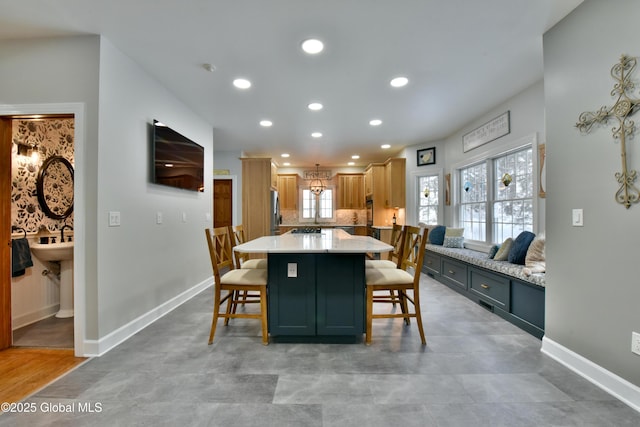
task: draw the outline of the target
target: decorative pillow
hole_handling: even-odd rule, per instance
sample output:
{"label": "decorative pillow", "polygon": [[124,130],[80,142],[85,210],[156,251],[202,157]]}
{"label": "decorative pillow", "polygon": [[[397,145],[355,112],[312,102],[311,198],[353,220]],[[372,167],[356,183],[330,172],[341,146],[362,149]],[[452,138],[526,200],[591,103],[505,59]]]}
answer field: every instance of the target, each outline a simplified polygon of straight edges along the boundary
{"label": "decorative pillow", "polygon": [[545,235],[542,234],[537,236],[530,245],[527,252],[525,260],[525,268],[523,269],[523,273],[528,276],[534,273],[541,273],[546,271],[545,250]]}
{"label": "decorative pillow", "polygon": [[530,245],[535,238],[535,234],[531,232],[527,231],[523,231],[518,235],[514,241],[508,256],[508,262],[515,264],[524,265],[527,252]]}
{"label": "decorative pillow", "polygon": [[493,245],[490,249],[488,253],[488,257],[489,259],[493,259],[498,251],[500,247],[500,245]]}
{"label": "decorative pillow", "polygon": [[464,234],[464,228],[453,228],[447,227],[445,233],[444,237],[462,237]]}
{"label": "decorative pillow", "polygon": [[454,248],[464,248],[464,237],[462,236],[450,237],[452,236],[445,236],[443,242],[443,247]]}
{"label": "decorative pillow", "polygon": [[442,225],[438,225],[431,230],[430,230],[428,235],[429,241],[429,243],[436,245],[443,245],[445,235],[446,227]]}
{"label": "decorative pillow", "polygon": [[509,237],[500,245],[500,247],[495,255],[493,259],[497,261],[506,261],[510,252],[511,248],[513,244],[513,238]]}

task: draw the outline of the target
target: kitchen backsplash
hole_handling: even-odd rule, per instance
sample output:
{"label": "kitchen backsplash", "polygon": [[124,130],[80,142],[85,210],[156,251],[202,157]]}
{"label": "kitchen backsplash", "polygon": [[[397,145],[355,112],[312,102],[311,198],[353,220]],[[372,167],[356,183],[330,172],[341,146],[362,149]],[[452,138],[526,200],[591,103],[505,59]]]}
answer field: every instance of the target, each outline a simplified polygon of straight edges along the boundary
{"label": "kitchen backsplash", "polygon": [[[337,225],[366,225],[366,210],[339,209],[335,211],[336,213],[336,219],[335,223],[330,223]],[[282,221],[283,225],[292,224],[297,224],[300,222],[298,212],[297,210],[283,210],[281,212],[283,219]],[[354,214],[355,216],[355,223],[354,220]]]}

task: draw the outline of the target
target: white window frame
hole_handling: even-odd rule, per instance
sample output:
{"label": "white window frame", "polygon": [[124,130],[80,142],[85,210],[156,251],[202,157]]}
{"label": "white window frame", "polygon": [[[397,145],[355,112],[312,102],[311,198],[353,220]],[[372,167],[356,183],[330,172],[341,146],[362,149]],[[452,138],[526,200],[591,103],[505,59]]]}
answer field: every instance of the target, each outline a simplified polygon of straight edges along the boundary
{"label": "white window frame", "polygon": [[331,223],[336,221],[336,193],[335,186],[330,185],[326,187],[325,191],[330,190],[332,198],[332,213],[331,217],[325,218],[304,218],[304,208],[303,210],[304,202],[304,192],[309,189],[301,187],[298,194],[299,204],[298,203],[299,209],[299,223]]}
{"label": "white window frame", "polygon": [[[421,188],[420,183],[421,178],[437,177],[437,190],[438,202],[436,205],[436,217],[437,215],[436,223],[424,223],[428,225],[434,225],[443,224],[443,211],[444,197],[442,173],[440,170],[440,172],[430,173],[422,173],[415,176],[415,208],[416,222],[423,223],[420,219],[420,210],[421,206],[420,202],[424,196],[423,193],[424,188]],[[430,194],[430,198],[434,196]]]}
{"label": "white window frame", "polygon": [[[530,147],[532,148],[533,172],[533,183],[534,193],[532,198],[533,208],[533,232],[538,234],[539,214],[539,203],[537,191],[539,187],[539,174],[538,143],[537,134],[533,133],[524,137],[504,144],[491,150],[487,150],[476,155],[468,157],[463,161],[455,163],[451,165],[451,204],[453,216],[452,221],[455,226],[461,227],[460,214],[460,195],[462,184],[460,181],[459,170],[473,165],[483,161],[491,162],[488,166],[490,175],[493,169],[492,163],[493,159],[509,153]],[[484,251],[488,250],[493,243],[488,241],[469,240],[465,239],[465,247],[478,250]],[[492,222],[487,219],[487,240],[491,234]],[[488,179],[493,183],[493,177],[489,175]],[[493,209],[492,205],[488,204],[487,209]]]}

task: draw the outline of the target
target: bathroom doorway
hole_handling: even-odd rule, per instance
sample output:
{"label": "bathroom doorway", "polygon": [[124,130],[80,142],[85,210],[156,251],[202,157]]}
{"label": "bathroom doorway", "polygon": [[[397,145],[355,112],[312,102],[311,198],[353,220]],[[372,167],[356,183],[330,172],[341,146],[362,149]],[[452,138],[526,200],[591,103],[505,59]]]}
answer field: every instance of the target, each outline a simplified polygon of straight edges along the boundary
{"label": "bathroom doorway", "polygon": [[[70,115],[38,115],[11,116],[11,223],[13,251],[30,258],[30,266],[17,270],[12,267],[11,316],[14,347],[40,347],[73,349],[73,260],[73,207],[74,117]],[[35,245],[44,242],[49,243],[43,248],[57,248],[63,242],[69,246],[68,256],[49,258],[48,253],[35,252]],[[21,245],[25,240],[29,246]]]}
{"label": "bathroom doorway", "polygon": [[[76,280],[78,270],[83,271],[84,255],[74,256],[72,276],[72,301],[73,315],[65,318],[56,318],[57,302],[52,304],[52,286],[59,287],[56,281],[59,275],[55,263],[33,259],[34,266],[26,270],[35,270],[23,275],[19,290],[23,295],[12,295],[16,289],[16,279],[12,277],[11,251],[8,245],[3,244],[4,248],[0,251],[2,270],[0,293],[0,349],[7,348],[13,345],[35,347],[72,348],[77,356],[83,356],[84,306],[84,284]],[[82,143],[82,123],[84,119],[84,106],[80,104],[43,104],[39,105],[12,106],[0,105],[0,138],[2,174],[0,178],[0,191],[2,218],[0,237],[8,243],[18,234],[23,235],[21,228],[25,229],[25,233],[32,242],[39,225],[34,203],[23,203],[17,208],[15,203],[15,187],[27,186],[27,179],[22,179],[27,172],[33,173],[35,166],[22,163],[26,170],[21,170],[22,178],[16,180],[11,171],[14,163],[13,156],[18,148],[12,122],[16,120],[42,119],[55,120],[49,125],[50,131],[67,126],[67,137],[62,131],[57,133],[57,138],[67,138],[62,142],[75,151],[74,163],[79,160],[77,155],[78,143]],[[65,242],[71,237],[74,241],[73,255],[84,249],[82,234],[83,215],[66,219]],[[42,156],[39,165],[47,158],[58,154],[38,135],[36,139],[24,145],[40,145],[38,151]],[[41,218],[53,235],[59,235],[61,226],[53,227],[50,218]],[[77,182],[72,181],[71,187],[75,206],[82,206],[81,197],[78,201]],[[32,297],[36,298],[36,309],[23,304]],[[29,131],[36,130],[37,126],[31,125]],[[19,227],[12,234],[12,225]],[[24,192],[35,191],[20,187]],[[64,119],[68,122],[61,125],[60,119]],[[16,209],[20,210],[20,215],[16,216]],[[23,286],[30,281],[32,286]],[[57,287],[53,293],[60,293]]]}

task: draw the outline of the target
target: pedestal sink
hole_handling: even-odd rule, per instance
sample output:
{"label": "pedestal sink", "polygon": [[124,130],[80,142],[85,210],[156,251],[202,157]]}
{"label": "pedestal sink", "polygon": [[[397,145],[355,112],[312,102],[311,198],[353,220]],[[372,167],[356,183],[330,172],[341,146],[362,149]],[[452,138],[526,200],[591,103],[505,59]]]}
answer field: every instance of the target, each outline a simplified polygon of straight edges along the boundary
{"label": "pedestal sink", "polygon": [[63,242],[61,243],[53,243],[47,244],[31,243],[30,248],[33,254],[42,261],[55,262],[60,262],[60,309],[54,317],[61,318],[74,317],[73,300],[73,252],[74,242]]}

